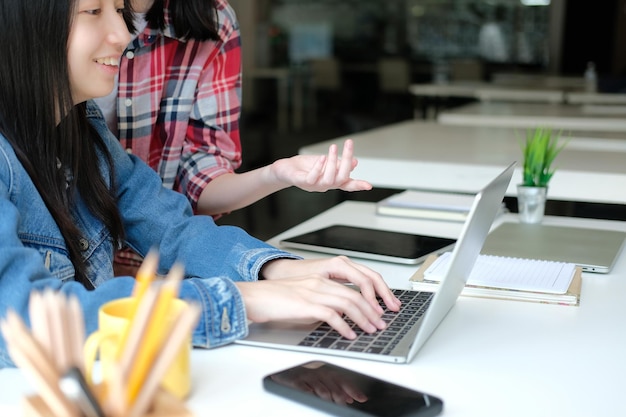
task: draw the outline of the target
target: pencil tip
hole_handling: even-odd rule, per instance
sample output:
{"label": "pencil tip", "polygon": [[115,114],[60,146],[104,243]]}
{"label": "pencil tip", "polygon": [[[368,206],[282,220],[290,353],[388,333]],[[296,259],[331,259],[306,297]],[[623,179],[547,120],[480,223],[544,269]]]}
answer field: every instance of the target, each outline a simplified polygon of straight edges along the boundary
{"label": "pencil tip", "polygon": [[178,280],[182,280],[183,277],[185,272],[184,267],[181,263],[177,262],[172,265],[172,266],[167,276],[169,278],[167,279]]}
{"label": "pencil tip", "polygon": [[140,266],[137,275],[144,274],[147,276],[152,276],[156,273],[158,269],[159,257],[158,251],[153,247],[147,254]]}

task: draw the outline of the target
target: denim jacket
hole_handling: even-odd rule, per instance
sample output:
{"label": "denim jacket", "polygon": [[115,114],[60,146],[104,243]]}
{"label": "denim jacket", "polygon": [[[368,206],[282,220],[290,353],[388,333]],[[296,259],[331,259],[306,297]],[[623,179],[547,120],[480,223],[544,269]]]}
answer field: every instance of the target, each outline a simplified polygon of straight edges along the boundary
{"label": "denim jacket", "polygon": [[[233,281],[253,281],[258,279],[262,266],[272,259],[296,257],[251,237],[237,227],[215,225],[211,217],[194,215],[186,197],[162,187],[160,177],[138,158],[127,154],[109,131],[97,106],[88,103],[89,120],[105,141],[113,159],[118,187],[119,209],[124,223],[127,244],[144,256],[151,247],[159,247],[160,258],[159,273],[165,273],[176,260],[185,266],[185,277],[180,290],[180,297],[200,304],[202,315],[193,335],[193,345],[212,348],[247,336],[247,321],[243,300]],[[73,213],[83,235],[81,243],[89,277],[96,290],[89,291],[74,279],[74,271],[62,235],[29,176],[17,158],[9,142],[0,134],[0,316],[5,317],[7,308],[13,309],[28,323],[28,302],[31,291],[50,288],[76,295],[83,309],[87,335],[97,329],[97,309],[109,300],[129,296],[135,283],[132,277],[113,277],[112,262],[114,249],[108,231],[102,223],[92,216],[78,198]],[[12,365],[4,340],[0,336],[0,367]],[[102,163],[100,169],[106,173],[106,164]]]}

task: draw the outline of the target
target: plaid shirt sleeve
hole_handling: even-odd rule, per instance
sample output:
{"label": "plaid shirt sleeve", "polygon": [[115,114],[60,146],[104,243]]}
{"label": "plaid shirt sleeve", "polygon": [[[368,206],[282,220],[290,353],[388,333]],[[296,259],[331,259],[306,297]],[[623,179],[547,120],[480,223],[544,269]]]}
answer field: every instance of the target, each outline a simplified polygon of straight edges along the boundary
{"label": "plaid shirt sleeve", "polygon": [[197,94],[192,107],[186,132],[186,138],[181,155],[177,181],[181,192],[187,195],[195,208],[201,192],[210,181],[222,174],[232,172],[241,165],[241,146],[239,132],[239,121],[241,110],[241,45],[239,28],[233,15],[228,16],[232,9],[220,11],[220,41],[216,43],[215,53],[203,70],[198,81]]}

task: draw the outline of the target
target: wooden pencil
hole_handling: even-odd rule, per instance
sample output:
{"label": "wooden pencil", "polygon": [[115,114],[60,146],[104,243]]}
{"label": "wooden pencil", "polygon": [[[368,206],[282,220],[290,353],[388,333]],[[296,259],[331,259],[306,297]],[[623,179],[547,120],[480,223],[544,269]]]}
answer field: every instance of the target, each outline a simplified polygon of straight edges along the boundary
{"label": "wooden pencil", "polygon": [[75,295],[70,295],[68,301],[68,306],[67,310],[68,320],[71,326],[70,332],[71,342],[71,358],[72,365],[78,368],[84,376],[85,374],[85,361],[83,348],[86,338],[86,334],[84,316],[79,300]]}
{"label": "wooden pencil", "polygon": [[155,279],[158,268],[159,257],[158,253],[155,249],[151,249],[144,259],[137,272],[136,279],[136,283],[134,287],[132,296],[139,300],[145,293],[147,289]]}
{"label": "wooden pencil", "polygon": [[129,411],[126,417],[140,417],[145,414],[149,407],[153,402],[161,381],[169,367],[181,348],[188,339],[199,318],[201,311],[200,307],[194,304],[190,304],[184,309],[178,315],[170,329],[160,350],[156,356],[151,368],[138,393],[135,401],[131,406]]}
{"label": "wooden pencil", "polygon": [[104,397],[104,401],[101,401],[104,410],[107,417],[126,417],[128,409],[128,402],[126,398],[126,381],[122,373],[122,369],[119,363],[113,362],[110,369],[109,378],[105,383]]}
{"label": "wooden pencil", "polygon": [[33,337],[39,342],[48,357],[52,360],[52,341],[50,337],[50,326],[48,322],[48,316],[46,312],[45,304],[43,298],[42,293],[34,290],[29,297],[29,315]]}
{"label": "wooden pencil", "polygon": [[[146,256],[143,261],[137,272],[136,281],[132,294],[132,298],[134,301],[129,314],[131,321],[136,314],[140,304],[148,289],[154,281],[157,274],[159,258],[158,253],[155,249],[151,249]],[[119,361],[122,357],[124,346],[126,346],[130,331],[130,325],[123,332],[118,344],[118,348],[116,356]]]}
{"label": "wooden pencil", "polygon": [[68,363],[68,359],[67,352],[65,348],[66,344],[66,338],[65,327],[62,321],[61,312],[59,305],[58,296],[52,289],[45,289],[42,298],[43,299],[44,309],[47,319],[49,327],[48,331],[51,342],[51,349],[50,354],[54,361],[55,366],[60,373],[67,369]]}
{"label": "wooden pencil", "polygon": [[119,360],[121,370],[123,378],[127,379],[133,364],[136,360],[139,350],[147,328],[147,324],[154,310],[159,293],[155,286],[149,288],[143,297],[135,315],[128,325],[128,337],[126,343],[121,346],[121,356]]}
{"label": "wooden pencil", "polygon": [[58,345],[59,351],[59,356],[57,360],[58,368],[60,375],[64,373],[74,365],[73,362],[73,341],[72,328],[71,324],[73,320],[70,316],[68,300],[66,296],[63,292],[56,292],[53,296],[54,302],[52,306],[52,311],[48,312],[58,321],[58,327],[60,336]]}
{"label": "wooden pencil", "polygon": [[134,401],[140,388],[141,387],[152,364],[155,356],[164,340],[164,333],[168,330],[167,319],[167,315],[171,310],[172,301],[177,297],[180,284],[184,275],[184,270],[181,264],[174,264],[170,270],[164,282],[160,287],[153,313],[146,324],[145,337],[140,346],[128,377],[128,399],[131,404]]}
{"label": "wooden pencil", "polygon": [[7,343],[7,348],[11,357],[16,365],[25,371],[28,377],[30,377],[37,388],[39,394],[46,404],[53,412],[56,417],[78,417],[78,411],[74,406],[62,393],[59,388],[58,383],[60,376],[55,366],[48,358],[41,347],[28,331],[25,325],[14,311],[8,310],[6,320],[0,324],[3,335]]}

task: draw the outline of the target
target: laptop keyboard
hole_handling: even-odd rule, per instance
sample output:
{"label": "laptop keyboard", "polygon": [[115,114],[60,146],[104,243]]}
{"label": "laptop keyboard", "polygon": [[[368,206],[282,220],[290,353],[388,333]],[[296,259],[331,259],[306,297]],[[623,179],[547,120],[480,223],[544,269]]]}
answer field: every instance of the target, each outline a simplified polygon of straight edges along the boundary
{"label": "laptop keyboard", "polygon": [[391,289],[402,304],[400,311],[394,312],[386,309],[380,298],[381,307],[385,310],[382,318],[388,325],[386,329],[372,334],[367,333],[362,330],[353,322],[349,318],[345,318],[357,335],[354,340],[345,339],[326,323],[322,323],[300,342],[298,346],[317,347],[358,352],[380,354],[389,354],[417,321],[422,317],[431,301],[434,293],[408,290]]}

